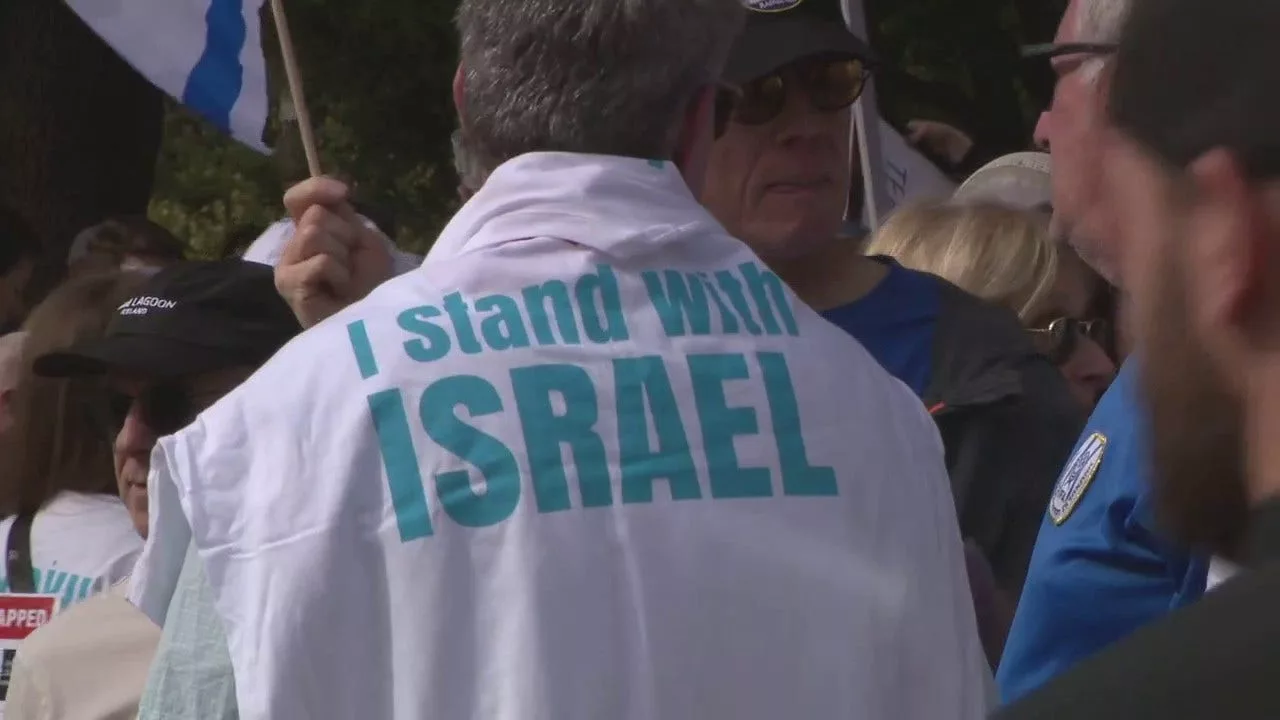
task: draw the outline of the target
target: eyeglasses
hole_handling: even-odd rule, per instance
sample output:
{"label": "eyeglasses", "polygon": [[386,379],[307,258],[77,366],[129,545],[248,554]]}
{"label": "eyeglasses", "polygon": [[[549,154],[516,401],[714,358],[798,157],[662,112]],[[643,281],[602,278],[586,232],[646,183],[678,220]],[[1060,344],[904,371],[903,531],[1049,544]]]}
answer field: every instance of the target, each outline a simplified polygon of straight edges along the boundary
{"label": "eyeglasses", "polygon": [[1084,321],[1073,318],[1063,317],[1052,320],[1045,328],[1029,328],[1036,350],[1044,355],[1056,365],[1064,364],[1077,349],[1080,338],[1084,337],[1093,341],[1109,353],[1111,341],[1111,330],[1109,321],[1098,319]]}
{"label": "eyeglasses", "polygon": [[863,60],[853,58],[831,58],[801,64],[757,78],[741,86],[730,116],[734,121],[746,125],[759,125],[767,123],[779,116],[785,107],[787,96],[793,85],[804,92],[815,109],[821,112],[834,112],[850,106],[859,98],[865,88],[870,72]]}
{"label": "eyeglasses", "polygon": [[1118,51],[1118,45],[1113,43],[1092,43],[1076,42],[1074,43],[1046,43],[1027,45],[1022,47],[1021,53],[1023,58],[1041,58],[1050,59],[1066,55],[1111,55]]}
{"label": "eyeglasses", "polygon": [[218,397],[218,393],[195,393],[178,380],[149,385],[136,395],[132,395],[114,390],[108,390],[106,396],[107,419],[112,433],[118,433],[136,403],[141,421],[157,436],[171,435],[192,422],[200,411]]}

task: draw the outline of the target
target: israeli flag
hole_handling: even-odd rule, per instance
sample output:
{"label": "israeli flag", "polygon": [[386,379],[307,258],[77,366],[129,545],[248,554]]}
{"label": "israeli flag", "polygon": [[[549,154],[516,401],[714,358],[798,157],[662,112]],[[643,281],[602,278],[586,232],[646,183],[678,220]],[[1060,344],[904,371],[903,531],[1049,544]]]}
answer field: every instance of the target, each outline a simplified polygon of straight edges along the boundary
{"label": "israeli flag", "polygon": [[89,27],[153,84],[241,142],[261,152],[268,152],[262,139],[268,112],[266,67],[262,46],[259,13],[264,0],[65,0],[69,6]]}

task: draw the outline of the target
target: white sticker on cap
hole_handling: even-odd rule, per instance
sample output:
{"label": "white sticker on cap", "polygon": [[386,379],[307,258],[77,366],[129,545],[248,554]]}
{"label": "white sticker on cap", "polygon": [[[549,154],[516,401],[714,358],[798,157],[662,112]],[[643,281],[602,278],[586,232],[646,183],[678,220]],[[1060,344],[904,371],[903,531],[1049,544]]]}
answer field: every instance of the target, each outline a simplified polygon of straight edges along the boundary
{"label": "white sticker on cap", "polygon": [[801,4],[804,0],[744,0],[743,3],[748,10],[764,13],[775,13],[788,11],[793,9]]}

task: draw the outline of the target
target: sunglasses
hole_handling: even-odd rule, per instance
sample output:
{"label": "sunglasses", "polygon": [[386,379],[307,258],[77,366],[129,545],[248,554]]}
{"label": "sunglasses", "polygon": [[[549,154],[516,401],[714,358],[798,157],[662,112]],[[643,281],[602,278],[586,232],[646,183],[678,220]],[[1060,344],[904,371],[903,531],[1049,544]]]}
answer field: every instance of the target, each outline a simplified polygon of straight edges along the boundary
{"label": "sunglasses", "polygon": [[1108,352],[1111,342],[1111,330],[1109,321],[1098,319],[1085,321],[1064,317],[1055,319],[1045,327],[1029,329],[1036,349],[1056,365],[1064,364],[1076,350],[1081,338],[1088,338]]}
{"label": "sunglasses", "polygon": [[804,93],[814,108],[821,112],[834,112],[848,107],[858,100],[865,88],[870,72],[865,62],[855,58],[830,58],[792,66],[783,71],[777,71],[755,79],[732,90],[726,89],[717,93],[716,128],[722,134],[730,119],[744,125],[761,125],[776,119],[782,112],[793,86]]}
{"label": "sunglasses", "polygon": [[136,395],[132,395],[114,390],[107,390],[105,394],[105,422],[113,437],[123,427],[130,412],[136,405],[139,419],[157,436],[171,435],[191,423],[199,412],[217,397],[218,393],[195,393],[180,382],[163,382],[148,386]]}
{"label": "sunglasses", "polygon": [[728,124],[741,95],[741,90],[735,86],[724,83],[717,83],[715,87],[714,112],[713,117],[714,137],[718,139],[727,131]]}

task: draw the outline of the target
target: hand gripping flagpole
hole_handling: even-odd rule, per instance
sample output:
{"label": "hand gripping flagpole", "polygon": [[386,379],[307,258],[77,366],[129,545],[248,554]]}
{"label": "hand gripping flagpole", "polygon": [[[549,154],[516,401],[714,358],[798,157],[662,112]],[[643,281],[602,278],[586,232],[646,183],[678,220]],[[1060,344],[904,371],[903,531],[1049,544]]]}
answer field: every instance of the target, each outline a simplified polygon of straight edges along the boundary
{"label": "hand gripping flagpole", "polygon": [[322,174],[314,132],[304,94],[301,75],[292,41],[282,0],[270,0],[288,83],[310,176],[316,177]]}

